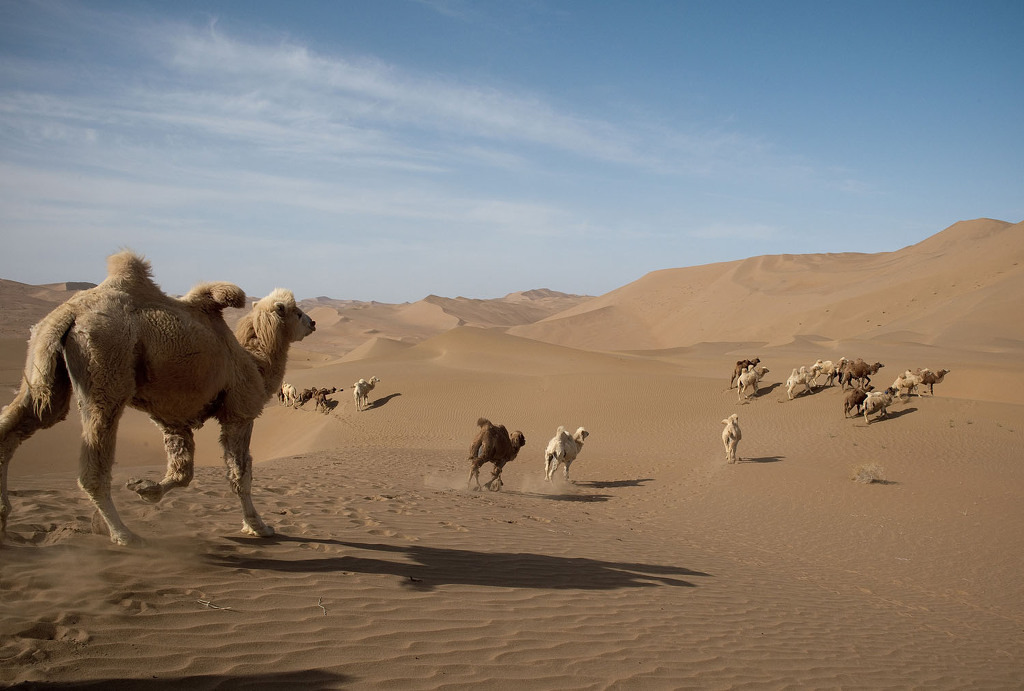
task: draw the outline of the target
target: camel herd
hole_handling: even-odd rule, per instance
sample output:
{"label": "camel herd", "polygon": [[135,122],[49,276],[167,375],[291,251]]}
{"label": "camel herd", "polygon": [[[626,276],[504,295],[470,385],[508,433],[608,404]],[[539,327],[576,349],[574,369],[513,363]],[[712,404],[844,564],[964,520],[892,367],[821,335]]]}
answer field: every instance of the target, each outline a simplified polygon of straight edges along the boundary
{"label": "camel herd", "polygon": [[[329,412],[337,403],[328,397],[342,389],[312,388],[301,391],[283,381],[290,345],[315,332],[315,322],[299,308],[291,292],[278,288],[256,303],[231,332],[223,317],[224,308],[243,308],[247,297],[239,287],[229,283],[202,283],[181,298],[167,296],[153,280],[149,262],[128,250],[109,257],[107,278],[96,287],[78,292],[32,328],[24,376],[16,398],[0,411],[0,539],[4,535],[12,508],[8,491],[8,465],[16,449],[36,432],[62,422],[70,411],[74,394],[83,425],[79,485],[94,505],[114,543],[126,545],[142,541],[121,521],[110,494],[117,423],[127,406],[148,414],[163,434],[168,467],[162,481],[130,480],[127,486],[147,502],[157,503],[172,489],[189,485],[193,477],[195,444],[192,433],[212,417],[219,422],[229,485],[241,503],[244,533],[266,537],[275,534],[257,512],[251,500],[252,459],[249,447],[254,421],[275,393],[282,404],[299,407],[313,399],[317,410]],[[949,370],[906,370],[884,391],[874,391],[869,380],[883,365],[843,359],[794,368],[785,385],[790,400],[800,388],[811,393],[823,374],[829,387],[837,378],[845,391],[844,414],[884,416],[893,399],[942,382]],[[480,490],[479,470],[487,462],[493,464],[492,478],[482,486],[499,491],[503,466],[514,460],[526,442],[525,436],[481,417],[469,454],[469,487]],[[565,481],[590,432],[580,426],[573,435],[559,426],[544,452],[545,478],[549,483],[560,465]],[[769,370],[758,359],[737,361],[730,380],[742,402],[758,395],[758,383]],[[741,434],[736,413],[723,420],[722,436],[728,463],[735,463]],[[370,408],[369,394],[381,380],[375,376],[352,384],[356,411]]]}
{"label": "camel herd", "polygon": [[[866,424],[870,424],[869,416],[877,413],[877,419],[887,416],[887,409],[896,399],[916,394],[920,396],[920,389],[927,385],[930,394],[934,396],[934,385],[942,382],[950,370],[942,369],[934,372],[927,368],[919,368],[914,371],[907,369],[897,377],[891,386],[879,391],[875,391],[870,378],[885,366],[879,362],[870,364],[859,358],[851,361],[842,356],[837,362],[819,359],[809,367],[801,366],[792,370],[784,385],[789,400],[802,393],[810,393],[820,386],[833,386],[837,379],[845,393],[843,401],[844,417],[863,415]],[[760,364],[760,358],[737,360],[730,379],[730,389],[736,387],[739,402],[745,401],[758,394],[758,383],[769,370]],[[722,439],[728,464],[738,461],[737,448],[742,435],[738,423],[738,415],[734,414],[723,420]],[[819,384],[818,378],[825,376],[824,384]]]}

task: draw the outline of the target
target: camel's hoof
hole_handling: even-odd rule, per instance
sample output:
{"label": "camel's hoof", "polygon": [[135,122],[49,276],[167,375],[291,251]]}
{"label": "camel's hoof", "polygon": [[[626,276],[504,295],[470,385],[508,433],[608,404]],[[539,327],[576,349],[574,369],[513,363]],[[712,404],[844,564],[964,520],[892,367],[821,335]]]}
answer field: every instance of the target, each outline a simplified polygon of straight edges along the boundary
{"label": "camel's hoof", "polygon": [[131,532],[126,535],[122,535],[116,538],[112,536],[110,541],[118,545],[133,548],[143,548],[147,546],[147,541]]}
{"label": "camel's hoof", "polygon": [[126,484],[126,488],[134,491],[147,502],[154,503],[160,502],[164,494],[163,489],[160,484],[148,479],[129,480]]}
{"label": "camel's hoof", "polygon": [[145,547],[147,543],[143,538],[126,529],[111,532],[102,517],[94,517],[92,524],[92,529],[95,534],[109,534],[111,543],[127,547],[138,548]]}
{"label": "camel's hoof", "polygon": [[255,527],[243,522],[242,532],[257,537],[262,537],[266,538],[275,536],[275,530],[270,526],[265,524],[261,524]]}

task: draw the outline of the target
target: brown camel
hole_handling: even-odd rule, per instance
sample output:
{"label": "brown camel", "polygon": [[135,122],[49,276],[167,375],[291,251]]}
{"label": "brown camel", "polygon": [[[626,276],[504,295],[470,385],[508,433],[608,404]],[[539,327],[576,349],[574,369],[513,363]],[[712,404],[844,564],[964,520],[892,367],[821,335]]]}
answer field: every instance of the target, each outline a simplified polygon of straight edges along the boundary
{"label": "brown camel", "polygon": [[494,466],[492,477],[484,486],[493,491],[499,491],[503,485],[501,475],[504,465],[514,460],[519,451],[526,443],[525,436],[518,430],[510,435],[503,425],[496,426],[484,418],[479,418],[477,422],[479,429],[478,433],[471,445],[469,459],[472,466],[467,484],[472,487],[472,482],[476,480],[476,490],[481,489],[479,478],[479,470],[484,463],[491,462]]}

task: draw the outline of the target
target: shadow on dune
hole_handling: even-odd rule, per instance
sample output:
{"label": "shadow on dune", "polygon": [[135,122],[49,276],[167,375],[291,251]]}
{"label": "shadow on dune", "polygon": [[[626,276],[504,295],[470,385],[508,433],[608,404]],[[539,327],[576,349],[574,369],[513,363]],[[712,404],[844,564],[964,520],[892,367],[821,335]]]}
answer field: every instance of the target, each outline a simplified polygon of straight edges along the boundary
{"label": "shadow on dune", "polygon": [[772,463],[781,461],[786,457],[782,456],[766,456],[764,457],[744,458],[740,458],[738,462],[745,463]]}
{"label": "shadow on dune", "polygon": [[612,495],[602,494],[573,494],[569,493],[551,494],[540,492],[517,491],[511,490],[504,490],[505,494],[524,496],[550,500],[574,502],[602,502],[607,501],[612,498]]}
{"label": "shadow on dune", "polygon": [[580,487],[586,487],[598,489],[605,489],[627,487],[639,487],[644,483],[653,481],[653,478],[644,478],[644,479],[609,481],[575,481],[575,484]]}
{"label": "shadow on dune", "polygon": [[758,397],[769,394],[773,392],[778,388],[783,385],[781,382],[777,382],[768,385],[760,386],[757,393],[754,397]]}
{"label": "shadow on dune", "polygon": [[397,545],[352,542],[330,539],[311,539],[278,535],[274,538],[253,539],[238,537],[230,540],[244,544],[307,543],[329,544],[359,550],[394,554],[400,561],[355,555],[293,558],[273,556],[252,556],[228,553],[206,555],[206,560],[213,567],[298,573],[323,573],[348,572],[396,576],[403,579],[403,584],[416,589],[431,590],[442,585],[468,585],[489,587],[602,590],[656,586],[697,587],[694,583],[680,577],[689,576],[707,577],[711,575],[677,566],[606,561],[517,552],[485,552],[414,545]]}
{"label": "shadow on dune", "polygon": [[127,691],[137,689],[156,691],[186,689],[201,691],[208,689],[221,691],[233,689],[254,689],[259,688],[284,689],[339,688],[355,681],[351,676],[318,670],[304,670],[269,674],[233,675],[195,675],[171,678],[107,679],[90,681],[48,682],[25,682],[9,687],[17,689],[91,689],[107,691]]}
{"label": "shadow on dune", "polygon": [[[868,425],[873,425],[902,417],[907,414],[913,413],[919,410],[915,407],[898,410],[889,409],[884,417],[870,417]],[[856,416],[863,421],[863,414]],[[867,425],[859,425],[863,427]]]}
{"label": "shadow on dune", "polygon": [[395,393],[387,396],[376,399],[368,404],[368,406],[363,410],[369,410],[378,408],[382,407],[387,404],[390,400],[396,397],[401,396],[401,393]]}

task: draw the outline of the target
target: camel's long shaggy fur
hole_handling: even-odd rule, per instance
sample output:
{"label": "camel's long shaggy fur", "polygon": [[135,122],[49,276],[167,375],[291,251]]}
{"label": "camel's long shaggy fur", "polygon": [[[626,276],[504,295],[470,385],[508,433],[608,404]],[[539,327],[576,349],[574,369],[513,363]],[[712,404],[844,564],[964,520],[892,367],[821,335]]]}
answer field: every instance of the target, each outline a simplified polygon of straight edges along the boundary
{"label": "camel's long shaggy fur", "polygon": [[108,277],[98,286],[72,296],[32,329],[23,383],[14,401],[0,412],[0,533],[5,532],[11,508],[7,484],[8,465],[16,448],[39,429],[48,428],[67,417],[73,392],[81,412],[83,432],[79,483],[106,522],[112,542],[125,545],[139,540],[122,522],[112,501],[110,490],[116,433],[120,417],[127,405],[147,413],[162,431],[168,458],[167,474],[159,484],[145,479],[128,484],[146,500],[157,503],[169,489],[188,485],[193,477],[194,431],[210,418],[218,419],[229,482],[241,501],[244,515],[243,531],[264,537],[274,534],[255,511],[250,496],[252,461],[248,446],[254,420],[282,383],[289,345],[315,331],[315,323],[297,307],[291,292],[279,289],[253,305],[252,312],[241,319],[233,336],[222,317],[224,307],[243,307],[246,299],[243,290],[229,283],[202,283],[181,299],[169,297],[153,282],[149,262],[127,250],[108,258]]}
{"label": "camel's long shaggy fur", "polygon": [[563,426],[558,426],[555,435],[549,442],[545,451],[545,472],[546,480],[550,482],[554,473],[561,463],[565,480],[569,482],[569,468],[582,449],[585,439],[589,436],[589,432],[583,427],[579,427],[574,434],[570,436]]}
{"label": "camel's long shaggy fur", "polygon": [[512,462],[526,442],[525,436],[518,430],[510,435],[503,425],[493,425],[488,419],[480,417],[477,422],[479,430],[470,447],[469,460],[471,464],[471,470],[467,484],[472,488],[472,481],[476,481],[475,489],[480,490],[479,471],[483,463],[491,462],[494,466],[492,477],[485,485],[489,490],[498,491],[502,486],[501,473],[505,464]]}

